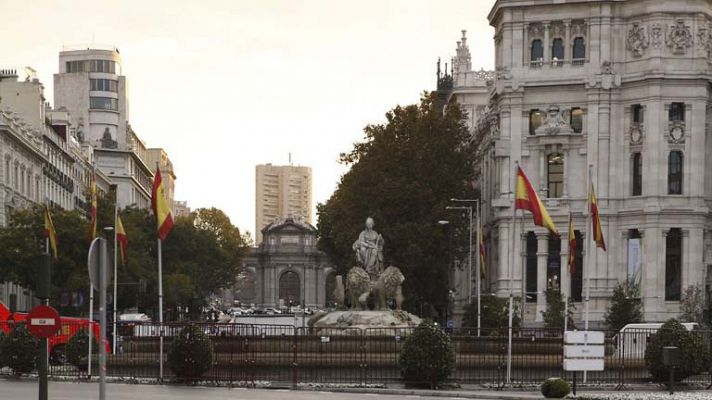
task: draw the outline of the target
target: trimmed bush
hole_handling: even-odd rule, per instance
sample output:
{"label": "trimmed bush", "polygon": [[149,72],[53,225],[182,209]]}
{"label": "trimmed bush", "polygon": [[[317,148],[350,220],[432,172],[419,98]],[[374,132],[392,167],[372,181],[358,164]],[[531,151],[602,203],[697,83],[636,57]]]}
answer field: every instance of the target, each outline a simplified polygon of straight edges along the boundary
{"label": "trimmed bush", "polygon": [[35,369],[39,346],[39,341],[31,335],[24,324],[15,324],[11,329],[10,334],[5,337],[0,344],[0,354],[2,357],[0,364],[10,367],[15,375],[19,375],[29,373]]}
{"label": "trimmed bush", "polygon": [[177,377],[182,380],[188,382],[197,380],[211,368],[215,358],[213,344],[209,337],[198,327],[194,325],[190,325],[183,328],[180,333],[174,340],[168,355],[168,365]]}
{"label": "trimmed bush", "polygon": [[710,360],[710,354],[701,336],[689,331],[679,322],[675,319],[670,319],[651,337],[646,348],[645,357],[645,365],[655,382],[667,382],[669,378],[669,370],[663,365],[662,348],[668,346],[675,346],[679,348],[680,354],[680,366],[675,369],[675,381],[681,381],[688,377],[704,372],[708,368]]}
{"label": "trimmed bush", "polygon": [[569,384],[564,380],[560,378],[550,378],[545,380],[541,386],[541,391],[542,395],[546,398],[556,398],[558,399],[566,397],[570,392],[571,389]]}
{"label": "trimmed bush", "polygon": [[[80,369],[86,369],[88,362],[88,357],[89,337],[87,329],[82,329],[71,337],[67,344],[65,349],[67,362]],[[98,342],[92,334],[92,351],[99,352]]]}
{"label": "trimmed bush", "polygon": [[430,320],[424,320],[406,339],[400,352],[399,364],[402,376],[407,384],[420,385],[426,384],[432,387],[437,387],[448,378],[455,365],[455,357],[452,344],[449,336]]}

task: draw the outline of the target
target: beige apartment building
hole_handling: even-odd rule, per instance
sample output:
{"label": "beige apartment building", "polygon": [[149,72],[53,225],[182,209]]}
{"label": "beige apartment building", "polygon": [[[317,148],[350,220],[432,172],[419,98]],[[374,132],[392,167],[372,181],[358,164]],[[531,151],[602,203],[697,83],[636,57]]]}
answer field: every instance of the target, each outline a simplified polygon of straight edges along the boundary
{"label": "beige apartment building", "polygon": [[273,223],[291,217],[309,224],[313,222],[312,201],[312,172],[310,167],[289,165],[285,166],[279,166],[270,164],[256,165],[255,237],[257,245],[262,242],[262,229]]}

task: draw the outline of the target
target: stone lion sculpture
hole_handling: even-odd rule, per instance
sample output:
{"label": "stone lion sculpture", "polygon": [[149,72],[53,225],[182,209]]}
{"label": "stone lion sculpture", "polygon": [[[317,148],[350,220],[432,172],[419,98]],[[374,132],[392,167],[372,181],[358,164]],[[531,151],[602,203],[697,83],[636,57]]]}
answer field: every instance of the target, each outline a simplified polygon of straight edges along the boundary
{"label": "stone lion sculpture", "polygon": [[362,267],[352,267],[349,271],[346,277],[346,291],[351,304],[351,309],[356,310],[364,310],[368,309],[367,304],[367,300],[371,290],[371,284],[369,275]]}
{"label": "stone lion sculpture", "polygon": [[396,306],[396,310],[400,310],[403,301],[402,288],[402,284],[405,280],[405,278],[401,271],[396,266],[389,266],[380,274],[375,285],[376,303],[375,309],[382,310],[388,310],[388,301],[394,301]]}

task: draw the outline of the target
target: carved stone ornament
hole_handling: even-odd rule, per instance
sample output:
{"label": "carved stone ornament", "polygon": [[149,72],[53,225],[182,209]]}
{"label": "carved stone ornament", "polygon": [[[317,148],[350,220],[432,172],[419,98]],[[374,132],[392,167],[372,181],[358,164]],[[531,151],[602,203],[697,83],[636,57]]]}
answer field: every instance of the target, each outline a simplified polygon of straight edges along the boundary
{"label": "carved stone ornament", "polygon": [[661,47],[662,45],[662,27],[657,23],[656,23],[652,25],[650,32],[650,42],[652,46],[652,47],[657,49]]}
{"label": "carved stone ornament", "polygon": [[668,142],[674,144],[680,144],[684,143],[685,135],[685,123],[682,121],[672,121],[669,126],[669,135]]}
{"label": "carved stone ornament", "polygon": [[645,28],[638,23],[634,23],[627,35],[626,42],[627,49],[632,53],[634,57],[641,57],[649,45],[649,41],[648,34]]}
{"label": "carved stone ornament", "polygon": [[704,50],[708,50],[708,46],[709,36],[708,29],[705,27],[701,27],[700,29],[699,27],[696,37],[696,44],[698,49]]}
{"label": "carved stone ornament", "polygon": [[684,20],[678,19],[674,24],[670,25],[666,39],[666,43],[673,53],[674,54],[685,54],[687,48],[691,47],[693,42],[692,34],[691,34],[689,26],[685,24]]}
{"label": "carved stone ornament", "polygon": [[644,135],[642,130],[642,126],[638,123],[634,123],[631,125],[630,132],[630,141],[632,145],[638,145],[642,144]]}
{"label": "carved stone ornament", "polygon": [[554,135],[562,133],[574,133],[567,120],[568,110],[560,110],[558,106],[553,105],[547,108],[543,123],[535,130],[535,134],[539,135],[541,134]]}
{"label": "carved stone ornament", "polygon": [[572,35],[575,37],[576,36],[586,35],[586,25],[585,21],[580,20],[578,21],[572,21],[571,30]]}
{"label": "carved stone ornament", "polygon": [[542,24],[538,23],[534,23],[529,25],[528,29],[528,33],[530,38],[543,37],[544,35],[544,29]]}

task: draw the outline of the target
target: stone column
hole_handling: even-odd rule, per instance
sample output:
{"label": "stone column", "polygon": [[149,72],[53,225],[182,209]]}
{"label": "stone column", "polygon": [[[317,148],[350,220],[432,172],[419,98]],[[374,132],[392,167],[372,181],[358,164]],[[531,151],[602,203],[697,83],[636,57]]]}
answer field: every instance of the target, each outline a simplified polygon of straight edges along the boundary
{"label": "stone column", "polygon": [[571,32],[571,20],[565,20],[564,23],[565,27],[564,56],[564,60],[570,61],[572,58],[572,49],[571,36],[570,38]]}
{"label": "stone column", "polygon": [[499,261],[497,273],[497,296],[504,297],[508,296],[509,290],[509,276],[511,257],[511,250],[509,244],[511,240],[511,235],[508,224],[504,221],[498,225],[499,235],[498,246],[499,258],[498,256]]}
{"label": "stone column", "polygon": [[549,233],[538,232],[536,233],[537,243],[537,304],[535,321],[543,321],[542,312],[546,310],[546,303],[545,294],[547,287],[547,273],[548,251],[548,247]]}
{"label": "stone column", "polygon": [[550,31],[550,23],[547,22],[543,24],[544,30],[544,40],[543,44],[544,54],[544,63],[548,63],[551,59],[551,54]]}

